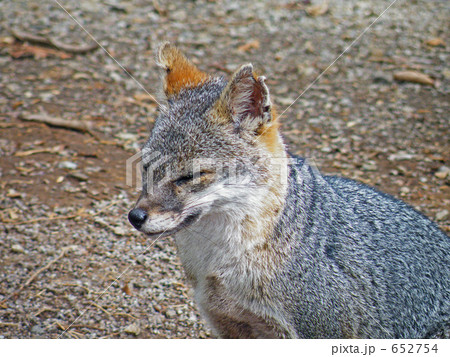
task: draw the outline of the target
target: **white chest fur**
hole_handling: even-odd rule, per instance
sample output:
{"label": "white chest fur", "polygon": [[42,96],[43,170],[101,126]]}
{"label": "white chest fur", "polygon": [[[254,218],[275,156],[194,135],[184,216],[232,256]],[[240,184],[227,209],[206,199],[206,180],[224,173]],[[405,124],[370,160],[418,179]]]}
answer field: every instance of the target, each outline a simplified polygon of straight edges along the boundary
{"label": "white chest fur", "polygon": [[262,275],[267,275],[267,271],[257,269],[248,258],[254,243],[246,242],[242,235],[242,225],[236,216],[232,217],[228,215],[210,213],[195,224],[176,234],[175,238],[177,243],[179,256],[186,272],[194,285],[195,291],[195,299],[206,318],[210,320],[207,311],[211,310],[208,298],[208,277],[214,276],[219,278],[227,295],[236,305],[261,317],[267,317],[276,322],[286,332],[286,336],[296,337],[292,326],[279,314],[281,307],[279,302],[265,299],[256,301],[252,298],[252,288]]}
{"label": "white chest fur", "polygon": [[193,278],[198,284],[209,275],[214,274],[223,269],[230,266],[231,261],[238,261],[238,257],[242,252],[242,247],[240,247],[241,237],[241,223],[226,214],[210,213],[193,225],[176,234],[175,238],[177,243],[178,251],[181,261],[188,275]]}

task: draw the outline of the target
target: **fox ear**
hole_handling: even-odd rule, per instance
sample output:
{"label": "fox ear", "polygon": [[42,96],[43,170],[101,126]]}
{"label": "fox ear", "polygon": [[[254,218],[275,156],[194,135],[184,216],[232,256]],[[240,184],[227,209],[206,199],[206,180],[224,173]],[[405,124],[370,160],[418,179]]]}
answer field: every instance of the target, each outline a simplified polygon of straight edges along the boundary
{"label": "fox ear", "polygon": [[166,73],[164,80],[164,90],[167,96],[170,97],[178,94],[183,89],[197,86],[201,84],[209,78],[207,74],[201,71],[190,61],[174,46],[167,41],[159,46],[157,53],[156,63],[161,68],[165,69]]}
{"label": "fox ear", "polygon": [[252,130],[256,130],[262,126],[269,123],[272,119],[270,95],[263,76],[257,77],[253,74],[253,67],[250,63],[242,66],[235,72],[230,81],[223,91],[215,107],[216,113],[216,118],[221,121],[232,121],[235,128],[238,131],[242,129]]}

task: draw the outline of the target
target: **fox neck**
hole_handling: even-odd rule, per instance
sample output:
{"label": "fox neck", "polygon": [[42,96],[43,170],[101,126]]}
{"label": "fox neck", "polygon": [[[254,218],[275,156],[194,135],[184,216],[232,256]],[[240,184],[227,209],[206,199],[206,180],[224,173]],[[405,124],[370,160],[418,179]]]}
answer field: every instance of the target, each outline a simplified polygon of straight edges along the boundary
{"label": "fox neck", "polygon": [[232,267],[237,274],[241,274],[251,268],[251,274],[256,276],[261,275],[268,276],[273,275],[266,271],[271,269],[275,271],[281,258],[278,250],[276,255],[272,245],[280,243],[274,235],[274,229],[282,214],[287,191],[288,163],[284,146],[279,137],[279,145],[284,147],[282,151],[277,148],[276,156],[267,169],[268,177],[264,185],[258,185],[246,199],[233,205],[229,204],[225,207],[220,207],[210,212],[193,225],[186,229],[177,233],[175,237],[181,260],[188,276],[194,285],[196,281],[214,273],[220,273]]}

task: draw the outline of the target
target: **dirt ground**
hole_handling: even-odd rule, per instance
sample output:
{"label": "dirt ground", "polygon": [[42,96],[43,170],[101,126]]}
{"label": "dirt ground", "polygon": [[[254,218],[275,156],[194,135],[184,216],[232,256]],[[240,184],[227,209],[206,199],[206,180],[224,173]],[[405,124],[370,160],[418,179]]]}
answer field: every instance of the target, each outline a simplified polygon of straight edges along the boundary
{"label": "dirt ground", "polygon": [[[56,1],[9,1],[1,4],[0,21],[0,338],[208,338],[210,333],[197,312],[170,237],[155,243],[134,231],[127,221],[127,214],[138,194],[138,180],[133,169],[128,170],[132,185],[126,182],[127,160],[139,151],[157,114],[157,103],[145,93],[160,95],[159,72],[153,60],[156,47],[165,39],[176,44],[205,72],[227,76],[242,63],[252,62],[259,73],[264,74],[280,114],[300,96],[281,117],[282,129],[290,151],[315,161],[321,171],[358,179],[406,201],[437,222],[443,230],[450,233],[450,214],[449,25],[450,9],[446,1],[398,1],[376,22],[377,18],[392,1],[359,0],[337,1],[305,1],[256,2],[208,0],[170,2],[137,0],[58,2],[72,15],[72,19]],[[87,126],[87,131],[24,120],[37,114]],[[104,47],[83,53],[71,53],[93,43],[80,24]],[[50,47],[32,39],[32,35],[61,42],[72,47]],[[19,40],[20,32],[25,32],[30,41]]]}

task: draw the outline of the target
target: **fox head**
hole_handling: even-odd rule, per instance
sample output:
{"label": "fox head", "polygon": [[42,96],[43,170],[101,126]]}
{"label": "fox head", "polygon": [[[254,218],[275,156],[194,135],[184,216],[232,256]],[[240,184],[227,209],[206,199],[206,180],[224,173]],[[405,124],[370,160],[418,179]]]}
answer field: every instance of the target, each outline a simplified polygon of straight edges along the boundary
{"label": "fox head", "polygon": [[280,211],[277,202],[281,200],[283,179],[279,174],[284,165],[273,161],[286,158],[284,146],[278,131],[278,125],[264,77],[255,75],[251,64],[242,65],[228,81],[222,77],[213,77],[201,71],[175,47],[167,42],[158,47],[157,64],[165,70],[163,81],[165,104],[161,106],[152,133],[142,149],[143,188],[135,207],[129,214],[129,220],[135,228],[149,235],[164,236],[174,234],[210,214],[231,214],[240,219],[248,219],[249,213],[257,209],[269,214],[271,210]]}

